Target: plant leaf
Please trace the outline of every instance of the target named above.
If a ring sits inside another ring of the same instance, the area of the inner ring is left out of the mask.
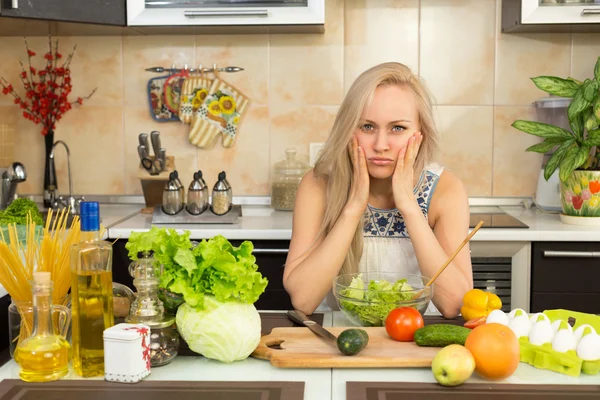
[[[555,143],[549,142],[545,140],[544,142],[538,143],[527,148],[525,151],[530,152],[542,153],[543,154],[547,152],[556,146],[557,146],[557,143]]]
[[[569,120],[573,120],[575,116],[579,114],[585,110],[590,104],[590,102],[586,100],[583,95],[583,87],[578,90],[568,108],[568,116]]]
[[[559,172],[559,176],[561,181],[565,182],[571,175],[576,168],[575,163],[579,153],[580,149],[578,146],[573,146],[568,148],[568,150],[560,163]]]
[[[591,109],[587,109],[589,110],[589,116],[587,116],[587,119],[584,119],[585,123],[585,128],[588,132],[588,133],[593,130],[598,129],[599,125],[599,121]],[[588,114],[587,111],[586,114]]]
[[[564,142],[550,157],[548,161],[544,170],[544,177],[547,182],[558,167],[564,157],[566,153],[569,149],[574,143],[574,139],[572,138]]]
[[[600,118],[600,98],[598,98],[595,102],[593,106],[593,112],[599,120]]]
[[[595,101],[597,97],[598,87],[598,82],[594,80],[586,80],[583,87],[583,91],[584,99],[590,102],[590,103]]]
[[[575,82],[571,80],[552,76],[539,76],[534,78],[531,78],[535,85],[541,90],[554,95],[564,97],[573,97],[573,96],[579,88],[581,86]]]
[[[598,59],[595,65],[594,72],[594,76],[596,81],[600,82],[600,57],[598,57]]]
[[[584,128],[584,118],[585,110],[584,113],[576,115],[573,119],[569,121],[572,132],[575,134],[575,137],[579,143],[583,140]]]
[[[600,129],[596,129],[598,130],[594,130],[588,131],[588,132],[586,140],[582,143],[586,146],[600,146]]]
[[[533,121],[517,120],[510,125],[515,128],[529,134],[545,138],[562,138],[566,139],[573,138],[572,134],[568,131],[562,128],[547,124]]]
[[[580,86],[584,83],[574,78],[570,77],[569,77],[566,79],[577,84]]]

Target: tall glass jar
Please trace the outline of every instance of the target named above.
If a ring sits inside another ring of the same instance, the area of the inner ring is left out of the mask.
[[[286,149],[286,158],[276,163],[274,167],[274,177],[271,190],[271,204],[274,209],[278,210],[289,211],[294,209],[296,196],[299,185],[304,175],[310,168],[308,164],[296,158],[296,151],[293,147]]]

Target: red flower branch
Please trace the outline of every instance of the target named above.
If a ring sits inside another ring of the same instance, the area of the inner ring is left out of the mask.
[[[62,55],[58,50],[58,39],[53,49],[51,36],[48,40],[48,50],[43,56],[45,63],[44,68],[36,69],[32,64],[32,60],[37,54],[29,48],[26,38],[25,45],[28,58],[28,66],[27,70],[21,61],[21,72],[19,76],[25,90],[25,99],[15,92],[14,88],[4,77],[0,77],[0,83],[3,95],[13,95],[15,104],[21,107],[24,118],[32,120],[36,124],[42,124],[42,136],[56,129],[56,122],[60,120],[66,112],[70,110],[74,104],[82,105],[84,99],[89,99],[96,92],[95,88],[87,97],[77,97],[76,101],[69,102],[68,97],[72,90],[70,65],[76,49],[76,45],[61,66],[58,61],[62,59]]]

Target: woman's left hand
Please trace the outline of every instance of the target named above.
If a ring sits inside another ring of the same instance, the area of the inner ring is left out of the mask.
[[[422,134],[417,131],[409,140],[406,147],[400,150],[392,178],[392,183],[394,202],[398,210],[402,213],[417,203],[414,194],[414,165],[422,139]]]

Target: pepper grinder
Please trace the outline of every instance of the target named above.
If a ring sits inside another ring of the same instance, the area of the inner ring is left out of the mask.
[[[162,208],[163,212],[169,215],[175,215],[183,209],[183,187],[178,181],[177,171],[172,171],[169,176],[169,181],[165,185],[163,191],[163,195]]]
[[[193,174],[193,180],[190,184],[188,189],[187,198],[186,209],[190,214],[194,215],[198,215],[205,211],[208,207],[208,188],[202,178],[202,173],[203,172],[199,171]]]
[[[218,180],[213,187],[212,196],[211,210],[214,214],[218,215],[222,215],[227,213],[231,209],[232,205],[232,190],[230,185],[226,178],[226,174],[224,170],[218,174]]]

